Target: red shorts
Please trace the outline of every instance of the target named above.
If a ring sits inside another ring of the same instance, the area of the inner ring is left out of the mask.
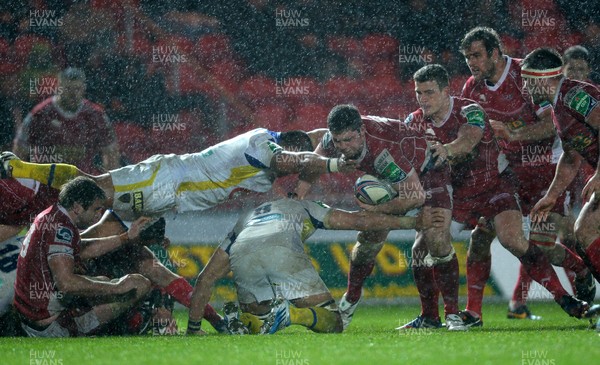
[[[550,165],[521,167],[511,167],[505,172],[511,182],[517,189],[519,200],[523,215],[528,215],[537,202],[545,195],[553,180],[556,168],[555,164],[548,164]],[[565,192],[559,196],[551,212],[564,216],[568,215],[571,209],[569,195],[569,193]]]
[[[426,195],[424,206],[439,208],[453,209],[451,180],[449,168],[445,165],[439,168],[433,168],[425,172],[420,175],[420,180]]]
[[[500,213],[505,211],[512,210],[520,211],[519,205],[515,193],[514,188],[506,177],[500,176],[496,185],[497,189],[493,190],[476,190],[470,187],[465,189],[454,191],[454,197],[453,220],[459,223],[465,224],[467,228],[471,229],[475,227],[481,217],[490,220]]]

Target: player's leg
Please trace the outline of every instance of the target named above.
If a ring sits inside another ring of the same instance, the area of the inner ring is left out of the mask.
[[[0,158],[0,162],[2,173],[2,178],[10,177],[15,178],[26,178],[35,180],[58,189],[66,182],[78,176],[91,176],[83,172],[73,165],[59,163],[53,164],[41,164],[26,162],[21,160],[11,153],[3,152]]]
[[[583,207],[575,224],[575,234],[580,247],[578,251],[596,279],[600,281],[600,208],[600,197],[595,192],[590,200]]]
[[[463,319],[469,326],[482,326],[482,305],[485,286],[490,276],[491,266],[491,244],[496,235],[493,229],[486,220],[481,218],[471,234],[468,252],[467,253],[467,302],[466,309],[463,314]]]
[[[519,259],[531,277],[537,282],[546,288],[552,295],[557,303],[571,316],[580,317],[587,308],[587,303],[581,302],[570,296],[562,286],[557,276],[548,259],[536,245],[530,245],[524,236],[521,221],[521,212],[517,210],[506,210],[494,216],[494,223],[500,243],[510,252]]]
[[[466,330],[462,320],[458,315],[459,311],[458,304],[459,272],[458,262],[455,251],[451,244],[450,227],[453,212],[449,209],[443,209],[445,223],[442,228],[432,228],[424,230],[423,234],[429,253],[427,258],[431,265],[433,270],[436,286],[441,293],[444,300],[444,313],[448,330]]]
[[[440,320],[438,306],[439,294],[439,290],[436,283],[433,267],[426,259],[429,254],[424,238],[423,232],[417,232],[416,238],[412,248],[412,254],[411,267],[415,284],[419,293],[421,305],[421,312],[419,316],[413,320],[397,328],[397,330],[405,330],[423,328],[441,328],[442,324]]]
[[[350,267],[348,275],[348,281],[347,290],[340,301],[339,307],[345,329],[350,324],[353,315],[362,294],[362,288],[366,279],[371,273],[375,264],[375,259],[382,247],[389,231],[366,231],[364,232],[359,232],[357,240],[351,254]]]

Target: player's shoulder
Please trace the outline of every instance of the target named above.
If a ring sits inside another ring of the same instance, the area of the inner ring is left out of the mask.
[[[37,115],[49,110],[53,109],[53,101],[54,97],[50,97],[50,98],[45,99],[33,107],[29,114],[32,115]]]
[[[366,134],[367,138],[374,137],[378,139],[387,139],[392,138],[399,133],[404,130],[404,122],[399,120],[385,117],[369,115],[367,116],[362,116],[363,125],[365,126]]]
[[[104,114],[105,112],[104,107],[87,99],[83,99],[82,103],[83,107],[82,106],[82,111],[86,111],[88,112]]]
[[[567,79],[565,78],[561,87],[561,92],[563,95],[563,103],[565,107],[587,118],[593,109],[595,109],[600,101],[600,90],[593,85],[582,81]]]

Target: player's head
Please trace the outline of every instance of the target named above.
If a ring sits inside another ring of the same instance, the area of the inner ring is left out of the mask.
[[[562,67],[563,63],[560,55],[556,50],[548,48],[538,48],[526,56],[521,65],[521,74],[526,92],[531,96],[533,102],[537,104],[545,101],[552,102],[558,86],[558,81],[563,77],[562,72]]]
[[[334,145],[344,156],[350,159],[356,159],[362,154],[365,143],[365,130],[360,113],[354,105],[345,104],[335,106],[330,112],[327,119],[328,128],[332,136]]]
[[[85,74],[81,69],[69,67],[58,74],[58,91],[60,106],[72,111],[76,110],[78,108],[84,97],[86,89],[86,79]]]
[[[473,77],[477,80],[491,79],[497,70],[496,68],[503,55],[503,50],[502,43],[498,34],[494,29],[486,27],[476,27],[468,32],[461,41],[460,50],[464,57]]]
[[[444,106],[448,106],[448,91],[449,77],[445,68],[438,64],[433,64],[422,67],[412,76],[415,83],[415,91],[417,100],[426,117],[432,116],[441,112],[445,113]]]
[[[288,151],[300,152],[305,151],[313,151],[314,149],[310,138],[308,134],[301,130],[292,130],[294,131],[280,132],[279,145]]]
[[[563,59],[564,63],[563,72],[565,76],[571,79],[582,81],[585,81],[589,79],[590,71],[590,55],[588,50],[584,46],[577,45],[569,48],[564,52]]]
[[[68,211],[72,211],[76,215],[75,223],[79,229],[83,229],[88,227],[99,220],[103,211],[103,206],[106,196],[104,192],[92,179],[85,177],[77,177],[63,185],[59,194],[59,204]]]

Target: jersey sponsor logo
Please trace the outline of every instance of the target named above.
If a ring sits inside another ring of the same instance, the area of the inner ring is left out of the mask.
[[[143,196],[143,192],[141,191],[136,191],[134,192],[133,193],[133,203],[132,208],[134,212],[140,212],[142,211],[144,207]]]
[[[477,126],[483,128],[485,124],[485,114],[482,108],[477,104],[471,104],[461,108],[461,115],[467,119],[467,124]]]
[[[598,104],[598,100],[594,98],[582,88],[577,87],[571,89],[566,95],[564,99],[565,105],[585,117],[587,117],[594,108]]]
[[[571,139],[570,143],[569,143],[573,149],[579,152],[582,152],[593,143],[593,137],[591,136],[586,135],[582,133],[579,133]]]
[[[245,225],[248,226],[252,226],[275,220],[283,220],[283,215],[279,213],[272,213],[262,216],[253,218]]]
[[[55,242],[59,243],[72,244],[73,234],[72,230],[68,228],[63,226],[59,226],[55,234]]]
[[[408,115],[408,116],[404,121],[405,124],[409,124],[413,121],[414,117],[414,116],[412,113]]]
[[[387,149],[384,149],[375,160],[375,169],[381,177],[393,183],[399,182],[404,180],[407,176],[407,172],[403,171],[395,162],[393,158]]]

